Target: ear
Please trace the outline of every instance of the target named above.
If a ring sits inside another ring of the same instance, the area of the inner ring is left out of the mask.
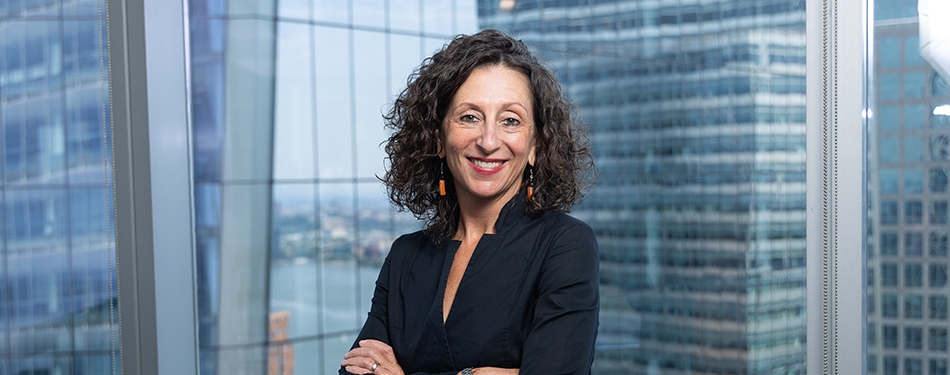
[[[444,141],[443,137],[444,139],[445,132],[442,128],[438,129],[436,133],[437,145],[437,156],[440,158],[445,158]]]
[[[528,157],[528,163],[533,166],[536,165],[536,145],[533,141],[532,143],[529,150]]]

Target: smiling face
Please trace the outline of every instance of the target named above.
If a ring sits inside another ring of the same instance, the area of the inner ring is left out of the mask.
[[[453,96],[443,121],[442,143],[439,155],[444,157],[454,179],[457,195],[460,202],[494,201],[504,203],[517,194],[526,165],[535,161],[535,128],[530,86],[528,79],[525,74],[501,65],[491,65],[476,68]]]

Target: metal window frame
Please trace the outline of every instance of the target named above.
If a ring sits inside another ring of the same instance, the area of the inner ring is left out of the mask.
[[[186,1],[138,0],[107,0],[107,14],[111,119],[113,130],[113,165],[115,184],[115,207],[121,370],[121,374],[198,374],[198,350],[192,196],[191,127],[189,109],[187,29]]]
[[[867,85],[870,69],[866,56],[870,34],[868,0],[807,0],[807,11],[807,79],[807,229],[807,369],[810,374],[866,373],[866,300],[865,213],[866,130],[869,98]]]

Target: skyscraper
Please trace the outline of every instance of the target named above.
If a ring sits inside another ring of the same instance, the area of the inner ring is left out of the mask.
[[[950,120],[937,109],[950,102],[950,90],[945,80],[922,56],[921,45],[926,43],[921,32],[917,1],[879,1],[874,9],[874,105],[869,137],[869,233],[868,324],[868,366],[870,374],[947,374],[948,364],[948,270],[948,174],[950,170]]]
[[[99,2],[86,0],[0,2],[0,161],[0,346],[0,374],[108,374],[117,361],[116,297],[111,164],[109,134],[107,82],[103,26]]]
[[[599,170],[599,183],[575,213],[594,227],[601,247],[601,325],[594,371],[601,374],[805,373],[805,15],[803,0],[680,2],[625,0],[571,1],[483,1],[479,2],[480,26],[506,29],[542,53],[552,63],[591,129],[592,147]]]

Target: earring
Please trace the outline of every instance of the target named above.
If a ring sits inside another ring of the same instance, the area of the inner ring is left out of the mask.
[[[529,176],[527,188],[526,190],[527,194],[527,201],[532,202],[534,178],[533,172],[533,168],[530,164],[526,167],[528,168]]]
[[[441,160],[440,163],[439,187],[439,196],[446,196],[446,191],[444,173],[443,166],[444,168],[444,160]]]

